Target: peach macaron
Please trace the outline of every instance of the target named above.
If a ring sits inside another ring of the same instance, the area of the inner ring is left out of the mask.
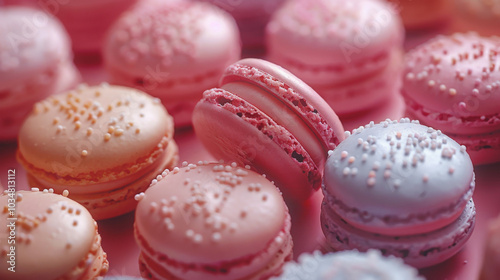
[[[81,77],[72,60],[73,56],[69,37],[60,22],[55,18],[41,11],[24,7],[2,7],[0,11],[0,141],[16,139],[23,120],[29,113],[34,103],[47,97],[52,94],[61,92],[74,87],[80,82]]]
[[[106,255],[101,246],[101,238],[98,232],[97,224],[85,207],[66,197],[52,193],[52,190],[39,191],[34,189],[30,191],[5,192],[0,195],[0,205],[4,206],[0,214],[0,219],[5,222],[4,228],[0,233],[0,278],[16,280],[25,279],[102,279],[107,272],[109,266]]]
[[[202,98],[203,91],[216,85],[219,78],[226,67],[240,58],[241,48],[238,28],[233,18],[222,10],[208,3],[203,3],[188,1],[160,1],[150,0],[142,5],[138,5],[124,14],[111,28],[103,45],[103,56],[105,68],[109,74],[111,83],[136,88],[161,99],[168,111],[174,118],[176,127],[189,126],[191,122],[191,113],[197,101]]]
[[[17,159],[27,170],[29,184],[40,189],[53,188],[57,194],[67,188],[70,192],[70,197],[85,206],[91,212],[95,219],[103,219],[113,217],[133,210],[136,205],[134,195],[146,189],[154,177],[166,168],[174,168],[178,159],[178,149],[173,139],[174,130],[172,118],[167,112],[159,100],[137,90],[129,88],[103,84],[99,86],[88,87],[83,85],[72,91],[51,97],[36,104],[30,116],[25,121],[19,134]]]
[[[134,229],[136,240],[141,250],[139,261],[142,276],[146,279],[268,279],[281,273],[284,262],[291,260],[292,248],[292,241],[290,233],[291,222],[289,212],[277,187],[262,175],[234,164],[210,163],[199,162],[198,164],[183,164],[183,167],[163,172],[147,191],[136,196],[139,201],[137,209]]]

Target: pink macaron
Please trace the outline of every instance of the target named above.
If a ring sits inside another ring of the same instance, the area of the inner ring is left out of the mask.
[[[205,91],[204,97],[197,105],[193,114],[193,124],[197,137],[215,157],[237,162],[242,165],[249,165],[259,172],[265,174],[281,188],[286,199],[303,200],[320,187],[323,167],[326,160],[328,150],[335,148],[343,139],[344,135],[343,127],[336,114],[316,92],[292,74],[279,66],[260,59],[244,59],[228,67],[220,80],[219,87]]]
[[[426,267],[442,262],[454,255],[463,247],[472,233],[475,223],[475,210],[472,196],[475,186],[473,166],[465,148],[438,130],[422,125],[404,118],[400,122],[387,120],[378,124],[372,124],[356,129],[329,155],[325,168],[323,193],[325,197],[322,206],[321,218],[323,231],[329,246],[334,250],[358,249],[363,252],[370,248],[380,249],[384,254],[403,258],[405,262],[416,267]]]
[[[24,7],[5,7],[0,10],[0,140],[12,140],[16,138],[23,120],[31,109],[34,103],[51,95],[74,87],[81,79],[80,74],[73,64],[70,41],[66,32],[58,20],[41,11]]]
[[[341,0],[293,0],[285,3],[273,16],[266,29],[267,49],[267,59],[289,70],[317,91],[339,115],[347,115],[370,109],[397,94],[400,88],[399,78],[402,66],[404,30],[400,17],[390,4],[380,0],[345,1]]]
[[[135,89],[103,84],[94,87],[81,86],[72,91],[52,96],[36,104],[31,114],[26,118],[19,133],[17,159],[26,170],[30,186],[42,189],[53,188],[57,194],[66,189],[70,191],[69,197],[85,206],[97,220],[114,217],[134,210],[137,204],[134,198],[135,194],[144,191],[159,172],[177,165],[178,157],[178,147],[173,139],[174,131],[172,118],[166,111],[159,100]]]
[[[493,37],[481,37],[474,33],[456,34],[449,36],[439,36],[419,46],[407,54],[404,75],[404,83],[402,93],[405,98],[408,116],[418,119],[423,123],[441,130],[458,142],[466,146],[475,165],[500,161],[500,39]]]
[[[137,88],[161,99],[168,111],[174,118],[176,127],[191,125],[191,113],[196,103],[202,96],[203,91],[216,85],[219,78],[226,67],[240,58],[241,49],[238,29],[234,20],[229,14],[210,4],[188,1],[149,1],[142,5],[138,5],[123,15],[113,26],[107,36],[103,52],[105,67],[110,76],[110,83]]]
[[[31,191],[17,191],[13,189],[0,194],[0,204],[2,208],[0,219],[4,224],[0,234],[0,278],[14,280],[41,279],[93,279],[102,280],[109,269],[109,265],[106,254],[103,250],[97,224],[88,211],[81,205],[66,197],[52,193],[52,190],[39,191],[35,189]]]
[[[142,276],[147,279],[218,279],[266,279],[280,274],[285,261],[291,260],[292,242],[290,231],[291,222],[288,210],[278,189],[264,176],[247,169],[238,167],[234,164],[208,163],[199,162],[198,164],[184,164],[182,168],[176,168],[170,172],[166,171],[153,180],[150,188],[144,193],[137,195],[139,202],[136,212],[134,228],[136,240],[141,250],[139,261]]]

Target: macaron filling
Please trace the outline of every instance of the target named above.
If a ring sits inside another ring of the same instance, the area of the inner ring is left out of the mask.
[[[282,102],[275,96],[267,91],[267,90],[253,84],[246,82],[235,81],[222,85],[221,88],[239,97],[248,102],[257,108],[270,118],[290,132],[304,148],[311,157],[317,166],[323,166],[327,152],[326,148],[322,141],[318,138],[312,129],[294,112],[286,104]]]

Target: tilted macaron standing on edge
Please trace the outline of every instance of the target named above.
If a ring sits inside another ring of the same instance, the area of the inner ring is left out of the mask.
[[[110,76],[110,83],[137,88],[161,99],[168,111],[174,118],[176,127],[191,125],[191,114],[194,106],[202,97],[203,91],[215,86],[220,76],[226,67],[240,58],[241,49],[238,30],[233,18],[229,14],[210,4],[187,1],[148,1],[142,5],[138,5],[124,14],[113,26],[107,36],[103,51],[103,55],[105,67]]]
[[[265,174],[283,191],[285,199],[303,201],[321,186],[323,166],[329,150],[334,148],[343,140],[344,134],[343,127],[336,114],[316,92],[292,74],[279,66],[260,59],[244,59],[228,67],[220,81],[220,87],[205,91],[204,97],[196,106],[193,115],[193,125],[197,136],[204,145],[215,157],[237,162],[241,165],[249,165],[259,172]]]
[[[357,249],[363,251],[372,248],[380,249],[384,254],[403,258],[405,262],[416,267],[424,267],[434,265],[451,257],[461,249],[472,233],[475,222],[475,210],[472,196],[475,186],[473,166],[465,148],[437,130],[412,122],[403,118],[400,122],[388,120],[376,125],[372,124],[357,129],[334,150],[330,153],[325,168],[323,193],[325,197],[322,206],[321,216],[323,231],[330,246],[335,250]]]
[[[156,175],[166,168],[174,168],[178,159],[178,150],[173,138],[174,131],[172,118],[159,101],[144,93],[134,89],[103,84],[99,86],[90,87],[82,86],[73,91],[51,97],[36,104],[30,116],[25,120],[19,136],[17,158],[27,171],[29,184],[40,189],[52,188],[59,194],[65,189],[70,190],[70,197],[88,208],[96,220],[114,217],[132,210],[136,207],[135,194],[145,190]]]
[[[266,29],[267,51],[267,59],[287,69],[308,84],[322,96],[338,115],[348,115],[372,108],[398,94],[401,85],[400,76],[402,68],[404,29],[398,14],[391,5],[380,0],[362,0],[356,1],[334,0],[293,0],[285,3],[273,16]]]
[[[439,36],[419,46],[407,54],[404,75],[404,83],[402,93],[406,102],[406,108],[408,116],[418,119],[423,123],[441,130],[456,141],[466,146],[474,164],[482,164],[500,161],[500,39],[496,37],[481,37],[473,33],[463,34],[457,34],[449,36]]]
[[[107,272],[109,265],[106,254],[101,247],[101,238],[98,232],[97,224],[88,211],[81,205],[61,195],[54,194],[47,190],[43,192],[34,190],[30,191],[5,192],[0,195],[0,204],[3,208],[0,214],[0,220],[5,222],[4,228],[12,218],[17,218],[14,228],[6,227],[0,231],[0,278],[15,280],[38,279],[102,279]],[[15,272],[8,271],[11,251],[10,246],[15,247]],[[9,208],[11,199],[15,200],[15,207]],[[10,239],[12,230],[16,239]],[[15,240],[15,244],[7,241]]]
[[[290,233],[291,222],[287,207],[278,189],[262,175],[234,164],[208,163],[199,162],[198,164],[183,164],[183,168],[176,168],[170,172],[166,171],[153,180],[151,187],[144,193],[137,195],[139,202],[136,212],[134,228],[136,240],[141,250],[139,261],[142,276],[147,279],[204,279],[208,280],[243,279],[267,279],[272,276],[279,275],[284,262],[291,260],[292,248],[292,241]]]
[[[283,274],[270,280],[288,280],[292,279],[311,280],[321,279],[328,280],[338,279],[347,280],[363,279],[406,280],[424,280],[424,278],[418,276],[418,270],[403,263],[402,259],[396,258],[391,256],[385,257],[377,250],[371,249],[364,253],[354,250],[335,253],[328,253],[323,255],[318,251],[313,252],[312,254],[304,253],[298,257],[298,263],[290,262],[285,265]]]
[[[29,113],[34,103],[47,97],[52,94],[59,93],[74,87],[82,78],[72,62],[71,44],[67,34],[60,22],[51,16],[35,9],[20,7],[6,7],[0,9],[0,141],[16,139],[23,120]]]

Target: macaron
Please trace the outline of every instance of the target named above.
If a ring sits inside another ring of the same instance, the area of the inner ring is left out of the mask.
[[[80,86],[75,90],[62,94],[53,96],[36,104],[32,112],[25,121],[19,134],[17,159],[26,169],[30,186],[42,189],[53,188],[56,193],[60,193],[67,188],[70,192],[70,198],[76,200],[87,208],[96,220],[113,217],[133,210],[136,205],[134,195],[145,190],[156,175],[166,168],[173,168],[178,162],[178,149],[173,138],[174,130],[172,117],[168,114],[159,100],[137,90],[124,87],[103,84],[99,86]]]
[[[421,125],[408,119],[403,119],[399,122],[387,120],[376,125],[372,123],[354,130],[329,156],[325,168],[323,193],[324,197],[321,212],[322,227],[328,244],[333,250],[344,250],[357,249],[363,252],[370,248],[380,249],[385,255],[393,255],[403,258],[406,263],[419,268],[433,265],[444,261],[458,252],[465,244],[472,233],[475,223],[475,210],[472,196],[475,186],[473,166],[465,148],[438,130]]]
[[[248,165],[259,172],[265,174],[283,191],[285,199],[303,201],[321,186],[323,167],[329,150],[335,148],[344,138],[343,127],[336,114],[318,94],[306,84],[282,67],[261,59],[243,59],[227,68],[220,81],[219,87],[205,91],[203,99],[196,105],[193,115],[193,125],[196,135],[204,145],[215,157],[230,161],[234,161],[243,166]]]
[[[43,99],[52,94],[61,92],[74,87],[80,82],[81,76],[72,61],[73,57],[69,38],[61,23],[53,17],[41,11],[24,7],[5,7],[0,10],[0,141],[16,139],[23,120],[29,113],[34,103]]]
[[[412,118],[419,119],[422,123],[439,129],[466,147],[475,165],[500,161],[500,73],[499,69],[500,59],[498,52],[500,45],[500,39],[493,37],[481,37],[474,33],[461,34],[457,33],[450,36],[438,36],[410,51],[406,57],[402,94],[405,99],[407,115]]]
[[[217,85],[218,80],[226,67],[240,58],[241,49],[238,28],[232,17],[220,9],[210,4],[188,1],[149,1],[142,5],[138,5],[124,14],[113,26],[107,35],[103,51],[104,65],[109,75],[110,83],[137,88],[161,99],[168,111],[174,118],[176,128],[191,125],[191,116],[194,106],[202,97],[203,91]]]
[[[332,253],[322,254],[318,251],[311,253],[304,253],[300,255],[297,262],[290,262],[285,265],[283,274],[271,280],[281,280],[299,279],[303,280],[332,279],[373,279],[396,280],[404,279],[409,280],[424,280],[423,277],[418,276],[418,270],[405,264],[400,258],[396,258],[391,256],[387,257],[383,256],[378,250],[371,249],[364,253],[355,250]]]
[[[134,234],[141,252],[139,259],[142,278],[148,279],[265,279],[280,274],[284,262],[291,260],[292,252],[292,241],[290,233],[291,222],[289,212],[278,189],[264,176],[233,164],[199,162],[195,164],[184,163],[182,168],[175,168],[171,172],[165,171],[155,179],[145,193],[137,195],[139,202],[135,215]]]
[[[484,250],[483,260],[480,271],[480,280],[492,280],[497,279],[500,274],[500,216],[497,217],[489,221],[488,221],[486,229],[486,237],[483,242],[483,246]]]
[[[209,2],[223,9],[232,15],[235,19],[240,31],[244,55],[248,55],[252,56],[252,54],[263,55],[265,52],[265,28],[272,15],[286,0],[254,0],[250,1],[218,0],[198,0],[201,1]]]
[[[453,3],[453,19],[452,30],[455,32],[464,32],[473,31],[483,36],[500,36],[500,31],[497,29],[500,24],[500,1],[494,0],[495,1],[487,0],[455,0]]]
[[[402,68],[404,29],[400,17],[390,4],[379,0],[346,1],[342,0],[293,0],[285,3],[274,13],[266,29],[267,59],[287,69],[315,89],[340,116],[350,115],[373,108],[397,94],[401,85],[400,77]]]
[[[438,29],[450,23],[452,16],[452,2],[456,0],[420,0],[416,1],[410,0],[386,0],[393,3],[400,14],[406,30],[410,32],[416,32],[424,30]]]
[[[0,214],[0,219],[5,222],[4,229],[0,231],[0,278],[16,280],[27,279],[102,279],[107,272],[109,265],[106,254],[103,250],[97,224],[85,207],[66,197],[55,194],[50,190],[42,191],[35,190],[31,191],[4,192],[0,196],[0,204],[3,208]]]

